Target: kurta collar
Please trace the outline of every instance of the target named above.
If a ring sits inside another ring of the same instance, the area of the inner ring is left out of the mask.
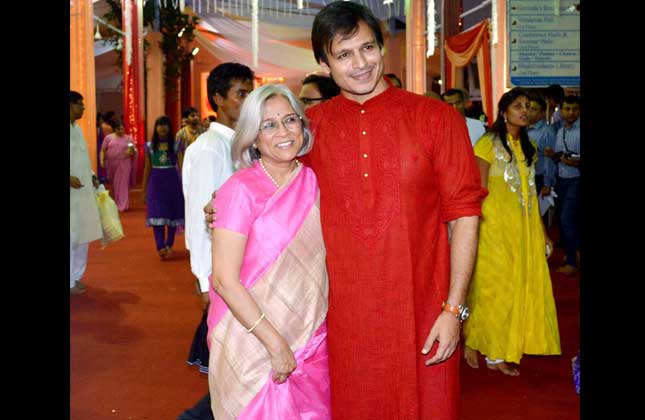
[[[396,93],[397,88],[389,84],[386,90],[380,94],[370,99],[362,104],[356,101],[347,98],[341,93],[339,96],[339,102],[342,107],[352,110],[365,109],[385,108],[390,105]]]

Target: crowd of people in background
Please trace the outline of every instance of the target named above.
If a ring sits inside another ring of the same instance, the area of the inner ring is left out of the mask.
[[[384,74],[383,37],[378,21],[366,7],[352,2],[332,2],[316,14],[312,34],[314,56],[325,72],[307,75],[297,96],[284,84],[253,88],[254,72],[240,63],[222,63],[212,70],[207,81],[208,100],[216,115],[201,119],[198,108],[185,108],[181,127],[175,132],[168,115],[156,118],[152,138],[145,143],[142,191],[146,226],[152,227],[156,252],[162,261],[172,256],[177,228],[185,226],[185,243],[203,313],[187,359],[208,374],[208,392],[196,405],[180,415],[179,420],[230,418],[274,418],[275,413],[294,419],[312,412],[320,419],[401,418],[403,409],[414,418],[457,419],[458,390],[458,342],[463,334],[465,363],[477,369],[482,355],[487,368],[517,377],[522,355],[560,355],[560,339],[548,260],[556,244],[550,238],[549,219],[541,209],[540,200],[554,196],[559,245],[566,256],[557,273],[575,275],[580,265],[580,99],[557,86],[541,89],[513,88],[500,97],[493,122],[467,116],[468,93],[453,87],[433,99],[407,92],[396,74]],[[112,111],[97,115],[98,176],[93,175],[83,135],[75,122],[83,115],[83,97],[70,91],[70,295],[85,294],[84,276],[88,243],[100,237],[100,225],[91,187],[107,181],[120,211],[129,209],[129,189],[135,180],[136,144]],[[349,72],[353,65],[337,52],[360,58],[366,70],[359,79]],[[309,395],[305,406],[292,394],[296,389]],[[414,160],[416,171],[402,171],[402,164]],[[360,401],[346,389],[363,389]],[[375,341],[373,327],[388,331]],[[279,388],[289,379],[293,388]]]

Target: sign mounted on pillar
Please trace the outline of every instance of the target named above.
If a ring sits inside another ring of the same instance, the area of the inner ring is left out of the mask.
[[[508,50],[508,72],[511,85],[526,87],[541,87],[558,84],[564,87],[580,86],[580,13],[574,0],[509,0],[507,4]]]

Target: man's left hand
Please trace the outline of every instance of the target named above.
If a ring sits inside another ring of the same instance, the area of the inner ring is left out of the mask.
[[[435,322],[423,347],[422,354],[427,355],[430,351],[435,341],[439,342],[437,350],[433,357],[425,361],[425,364],[428,365],[440,363],[448,359],[455,351],[459,342],[460,336],[460,321],[453,315],[443,310]]]

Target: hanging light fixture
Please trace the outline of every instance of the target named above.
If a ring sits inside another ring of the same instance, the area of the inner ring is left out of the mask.
[[[196,56],[197,54],[200,50],[200,48],[199,47],[195,47],[191,52],[192,56]]]
[[[426,16],[427,26],[426,30],[427,34],[427,51],[426,56],[429,57],[434,54],[435,46],[435,33],[436,29],[435,12],[435,4],[434,0],[427,0],[427,11]]]
[[[102,38],[101,34],[99,30],[99,25],[97,22],[96,27],[96,31],[94,35],[94,39],[97,40],[101,40]]]
[[[251,33],[252,54],[253,66],[254,70],[257,70],[258,65],[259,45],[259,29],[258,31],[259,22],[258,13],[259,9],[258,0],[252,0],[251,25],[252,32]]]

